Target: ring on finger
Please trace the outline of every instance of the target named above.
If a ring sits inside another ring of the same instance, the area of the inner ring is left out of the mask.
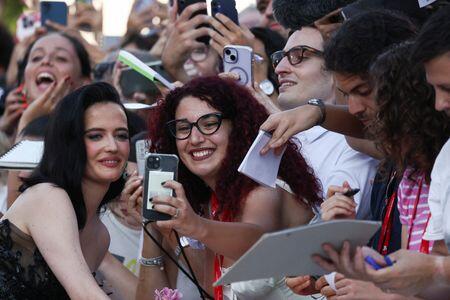
[[[179,208],[176,208],[176,211],[174,215],[173,216],[174,220],[175,219],[179,216],[180,211]]]

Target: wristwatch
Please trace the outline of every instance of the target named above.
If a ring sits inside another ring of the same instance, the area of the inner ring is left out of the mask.
[[[310,105],[316,106],[320,108],[321,116],[321,117],[316,125],[320,125],[323,124],[326,118],[326,110],[324,102],[320,99],[313,98],[308,101],[307,104]]]
[[[259,87],[267,96],[271,96],[274,92],[275,90],[274,86],[270,80],[266,79],[264,79],[259,83]]]

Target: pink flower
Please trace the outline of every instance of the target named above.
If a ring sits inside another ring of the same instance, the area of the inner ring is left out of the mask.
[[[166,287],[161,290],[155,290],[155,300],[181,300],[183,295],[177,289],[173,290],[169,288]]]

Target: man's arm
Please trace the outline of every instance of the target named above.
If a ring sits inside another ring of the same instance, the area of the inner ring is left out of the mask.
[[[262,153],[266,153],[271,149],[276,149],[276,152],[280,152],[286,142],[294,135],[300,132],[311,128],[316,125],[322,120],[323,114],[319,107],[311,105],[304,105],[293,109],[270,115],[268,119],[261,125],[261,129],[268,132],[272,132],[272,137],[268,144],[263,148]],[[321,126],[331,131],[358,138],[364,138],[364,125],[355,117],[348,112],[347,106],[329,105],[325,105],[325,119]]]

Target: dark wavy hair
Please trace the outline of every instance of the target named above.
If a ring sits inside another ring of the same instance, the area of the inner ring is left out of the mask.
[[[416,33],[415,25],[406,17],[398,13],[385,10],[377,10],[358,14],[345,22],[330,40],[325,43],[324,52],[325,65],[328,70],[344,74],[358,75],[365,78],[373,61],[387,48],[394,44],[399,43],[414,37]]]
[[[247,89],[237,84],[233,81],[214,76],[194,79],[182,87],[176,89],[170,93],[160,107],[150,119],[150,134],[153,150],[162,153],[177,154],[176,140],[170,135],[165,125],[167,121],[174,120],[176,110],[180,102],[187,96],[191,96],[201,99],[222,113],[225,118],[231,120],[233,126],[230,134],[227,155],[222,162],[220,176],[217,182],[215,191],[219,202],[219,210],[229,210],[234,217],[240,214],[243,205],[243,201],[250,192],[257,187],[258,183],[239,173],[237,169],[258,133],[259,127],[269,116],[264,107],[251,95]],[[320,187],[312,171],[293,143],[289,142],[280,165],[279,176],[288,183],[300,202],[305,199],[306,205],[311,206],[321,202],[319,195]],[[179,180],[184,186],[188,199],[195,210],[200,214],[210,198],[211,191],[200,178],[189,171],[184,164],[180,161],[179,172]]]
[[[424,67],[409,59],[413,43],[406,42],[395,46],[380,55],[371,67],[371,75],[375,87],[377,104],[379,108],[379,112],[371,127],[375,137],[377,146],[395,163],[398,173],[402,175],[407,167],[412,167],[414,172],[424,172],[428,183],[434,162],[440,150],[450,135],[450,128],[448,118],[443,112],[439,112],[434,109],[434,90],[427,82]]]
[[[77,218],[79,230],[85,226],[86,218],[86,207],[84,201],[81,184],[84,176],[87,161],[84,137],[85,128],[84,123],[85,111],[94,104],[101,103],[114,103],[120,106],[126,114],[125,109],[116,90],[109,83],[99,82],[84,86],[67,95],[60,101],[50,119],[50,121],[44,141],[44,149],[43,156],[39,164],[29,178],[24,178],[20,191],[23,192],[28,188],[40,183],[50,183],[65,190],[69,196],[73,205]],[[119,195],[123,189],[124,181],[122,177],[111,184],[107,192],[104,196],[99,208],[106,204]]]
[[[420,31],[416,41],[412,56],[414,61],[421,62],[427,62],[445,53],[450,51],[450,5],[442,8],[432,15],[428,21],[424,25]]]

